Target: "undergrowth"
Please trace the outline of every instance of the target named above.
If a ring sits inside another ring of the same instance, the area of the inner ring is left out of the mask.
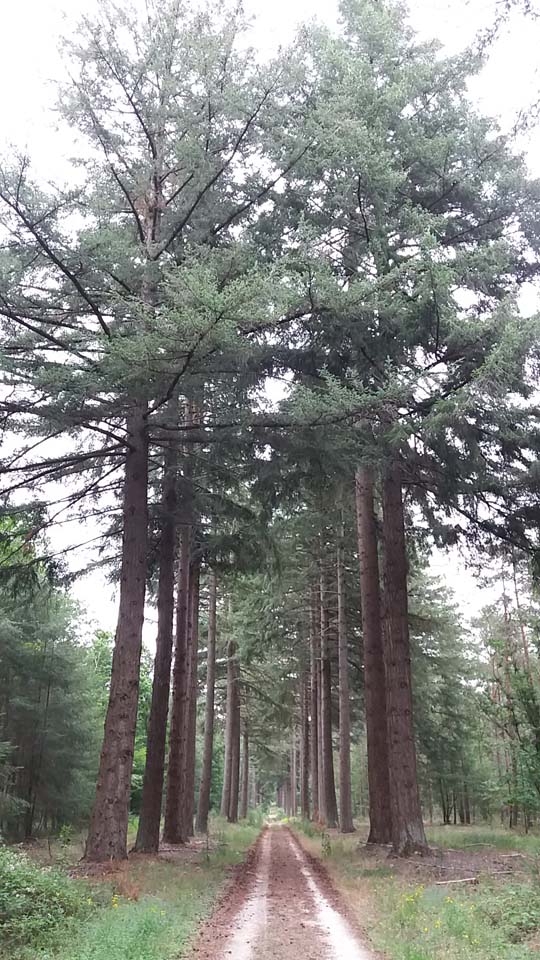
[[[233,827],[220,820],[211,823],[211,844],[186,861],[180,857],[173,862],[151,858],[136,859],[130,866],[124,885],[134,899],[128,899],[115,892],[114,879],[107,883],[94,884],[72,879],[58,868],[45,869],[9,849],[0,849],[0,959],[5,960],[174,960],[183,956],[183,949],[192,937],[198,925],[209,913],[225,881],[229,867],[243,860],[247,849],[256,838],[260,827],[246,823]]]
[[[57,868],[40,868],[25,855],[0,846],[0,950],[7,956],[14,956],[30,944],[52,937],[56,930],[75,920],[84,921],[97,909],[101,897],[89,884],[71,879],[66,873]]]
[[[481,885],[458,893],[449,893],[449,887],[426,886],[407,887],[395,881],[383,885],[376,883],[375,891],[379,908],[379,920],[370,931],[375,945],[384,951],[394,960],[465,960],[470,957],[479,960],[531,960],[532,954],[528,942],[540,927],[540,888],[530,883],[509,884],[502,886]]]
[[[507,851],[516,851],[533,857],[540,856],[540,836],[531,833],[523,834],[502,828],[491,828],[487,826],[459,827],[450,826],[446,827],[429,827],[426,831],[429,844],[436,846],[460,849],[468,849],[481,851],[483,847]]]
[[[324,856],[326,865],[338,887],[343,891],[373,947],[392,960],[530,960],[538,954],[540,929],[540,880],[537,855],[539,839],[486,828],[443,828],[429,831],[429,842],[452,848],[470,848],[480,854],[479,866],[481,874],[481,854],[502,850],[522,852],[524,873],[520,878],[481,879],[478,885],[437,885],[427,876],[425,885],[400,876],[393,859],[364,857],[358,852],[365,840],[362,832],[346,837],[332,831],[329,851],[325,844],[325,832],[313,824],[298,822],[294,825],[304,833],[303,843],[314,855]],[[421,880],[421,866],[418,862],[418,873]]]

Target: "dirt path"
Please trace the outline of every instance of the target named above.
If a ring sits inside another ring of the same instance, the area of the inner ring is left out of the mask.
[[[361,946],[352,928],[344,916],[337,896],[330,886],[325,873],[310,861],[290,831],[282,827],[272,827],[263,832],[245,873],[204,929],[194,950],[193,957],[199,960],[372,960],[369,952]]]

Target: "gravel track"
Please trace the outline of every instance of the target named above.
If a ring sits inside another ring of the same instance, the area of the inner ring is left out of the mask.
[[[283,827],[271,827],[264,830],[247,862],[213,916],[204,927],[193,950],[192,957],[198,960],[373,960],[372,956],[361,944],[350,922],[346,919],[342,905],[321,864],[308,858],[291,831]]]

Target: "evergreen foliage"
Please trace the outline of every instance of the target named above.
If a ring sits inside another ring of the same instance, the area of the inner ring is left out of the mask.
[[[485,64],[486,44],[452,57],[414,35],[401,2],[342,0],[338,27],[303,26],[290,48],[264,61],[245,42],[250,28],[237,4],[152,0],[144,13],[106,0],[64,44],[70,79],[60,94],[60,117],[73,131],[76,150],[67,185],[44,185],[30,158],[11,156],[0,173],[0,407],[6,439],[1,465],[0,594],[0,823],[6,836],[25,837],[90,820],[87,860],[125,859],[129,813],[141,813],[136,850],[157,852],[162,807],[167,841],[185,843],[193,831],[193,807],[205,755],[211,807],[233,822],[250,807],[271,802],[334,826],[339,802],[342,831],[353,829],[349,811],[386,822],[371,840],[393,843],[395,853],[427,852],[422,815],[465,824],[497,814],[529,829],[540,813],[540,711],[537,578],[540,528],[538,372],[539,318],[520,315],[520,292],[539,280],[540,189],[512,139],[471,105],[467,86]],[[428,576],[430,550],[459,544],[503,567],[502,597],[469,630],[447,588]],[[117,631],[88,636],[65,587],[70,555],[86,537],[97,549],[89,565],[105,565],[120,587]],[[154,603],[158,622],[155,667],[142,647],[143,618]],[[76,533],[59,564],[52,544],[66,521]],[[216,644],[215,680],[203,647],[207,628]],[[217,735],[202,747],[203,700]]]

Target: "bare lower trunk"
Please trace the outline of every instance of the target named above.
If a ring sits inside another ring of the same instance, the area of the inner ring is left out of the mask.
[[[318,652],[319,646],[317,642],[318,636],[315,619],[317,610],[312,591],[311,607],[310,652],[310,739],[311,761],[311,785],[312,811],[313,820],[317,821],[320,815],[319,810],[319,708],[318,662]]]
[[[406,856],[416,851],[425,852],[428,848],[424,830],[419,796],[414,729],[408,616],[407,567],[401,473],[398,465],[394,464],[387,471],[383,480],[383,526],[384,548],[385,616],[384,640],[387,693],[389,762],[393,851],[399,855]]]
[[[318,643],[317,666],[317,682],[318,704],[317,719],[318,717],[318,785],[319,807],[319,822],[326,823],[326,802],[324,780],[323,751],[323,709],[322,705],[323,695],[322,662],[321,657],[320,630],[319,628]]]
[[[211,570],[209,578],[208,648],[207,655],[206,698],[203,755],[196,824],[197,833],[205,833],[208,828],[208,820],[212,774],[215,698],[216,642],[217,581],[215,572]]]
[[[367,842],[386,844],[392,842],[386,694],[386,683],[383,648],[379,564],[376,523],[374,510],[373,475],[370,468],[361,468],[356,474],[356,496],[358,531],[358,551],[359,555],[364,659],[364,682],[368,767],[370,830]]]
[[[200,565],[197,563],[192,566],[190,577],[190,598],[188,664],[188,685],[186,711],[187,720],[186,743],[183,772],[183,794],[182,829],[184,837],[188,838],[193,836],[194,803],[195,789],[196,735],[197,703],[197,684],[199,625],[200,573]]]
[[[188,655],[191,533],[190,525],[183,523],[180,535],[180,560],[178,586],[175,655],[173,673],[173,681],[166,799],[163,838],[168,843],[184,843],[186,838],[182,830],[183,780],[184,755],[186,750],[187,716]]]
[[[241,785],[240,819],[246,820],[248,813],[249,791],[249,734],[247,720],[245,720],[243,725],[242,736],[242,762]]]
[[[153,853],[158,852],[161,815],[171,668],[173,634],[176,522],[176,478],[174,470],[169,468],[164,477],[162,504],[161,534],[159,552],[158,625],[151,705],[148,726],[146,760],[143,784],[141,808],[135,847],[137,852]]]
[[[297,736],[296,727],[293,727],[291,734],[290,770],[291,813],[291,816],[296,817],[297,813]]]
[[[336,827],[338,822],[333,756],[331,697],[331,663],[329,649],[329,622],[327,603],[326,574],[323,567],[321,571],[320,591],[321,595],[321,717],[323,786],[324,796],[324,818],[327,825],[331,828]]]
[[[342,545],[343,533],[341,528],[337,554],[337,567],[338,631],[339,680],[339,814],[340,829],[342,833],[350,833],[354,831],[352,812],[351,777],[350,742],[350,701],[348,663],[348,650],[345,605],[345,591],[343,549]]]
[[[310,761],[309,724],[308,718],[309,710],[309,696],[308,675],[307,670],[303,675],[301,681],[300,693],[301,701],[301,729],[300,752],[300,802],[302,819],[308,820],[310,815],[309,796],[309,771]]]
[[[234,660],[235,646],[233,641],[229,641],[227,649],[227,682],[226,703],[224,771],[221,804],[221,817],[228,817],[230,804],[233,743],[234,705],[235,677],[235,665]]]
[[[112,665],[110,692],[94,803],[86,846],[85,860],[98,862],[127,858],[127,833],[138,699],[140,662],[147,568],[148,511],[147,501],[148,479],[148,443],[145,405],[136,405],[127,419],[128,449],[126,456],[123,507],[123,532],[119,611]]]
[[[248,806],[255,810],[258,804],[258,788],[256,776],[256,772],[254,769],[252,764],[250,764],[250,784],[249,801]]]
[[[522,648],[525,668],[528,680],[531,685],[534,683],[532,673],[528,638],[522,611],[520,596],[518,587],[517,572],[517,568],[514,550],[512,550],[512,570],[515,599],[522,644]]]
[[[233,705],[233,721],[231,731],[232,738],[231,759],[230,794],[228,816],[228,821],[232,823],[236,823],[238,818],[240,776],[240,749],[241,727],[240,702],[240,671],[237,657],[234,661],[234,682]]]

